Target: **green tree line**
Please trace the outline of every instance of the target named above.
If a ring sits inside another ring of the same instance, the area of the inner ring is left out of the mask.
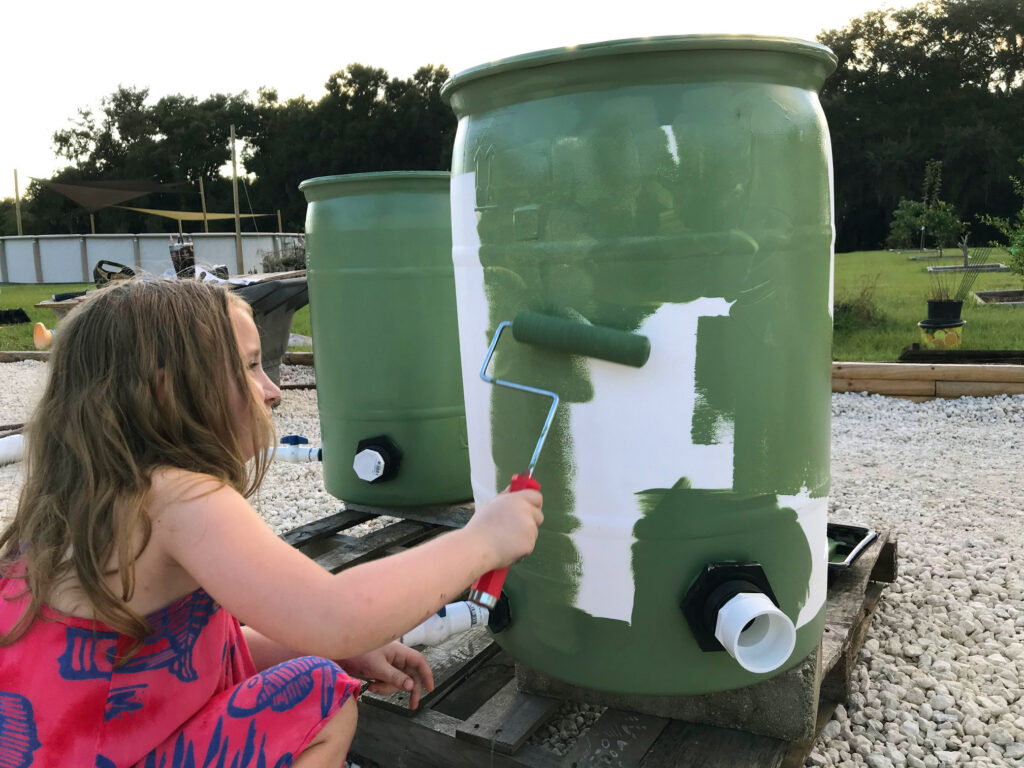
[[[302,231],[306,205],[298,183],[316,176],[372,171],[449,169],[457,120],[440,97],[440,87],[450,74],[444,67],[424,66],[408,79],[390,78],[383,69],[354,64],[330,76],[325,85],[327,94],[317,101],[299,98],[282,101],[273,89],[261,88],[254,101],[245,93],[234,95],[217,94],[202,100],[177,93],[150,103],[147,88],[122,87],[103,99],[97,114],[81,109],[70,126],[53,134],[54,151],[68,166],[52,179],[65,182],[144,178],[166,183],[189,182],[183,192],[152,195],[124,205],[187,211],[200,211],[199,183],[201,177],[209,211],[230,212],[234,206],[231,182],[220,170],[231,161],[230,126],[235,125],[241,164],[250,176],[240,182],[240,211],[272,214],[280,209],[284,231]],[[89,213],[71,201],[32,180],[22,198],[22,226],[28,235],[90,232]],[[97,232],[162,232],[175,227],[172,221],[116,208],[105,208],[96,213]],[[0,201],[0,235],[17,234],[14,199]],[[245,229],[277,230],[274,217],[243,224]],[[235,223],[231,220],[210,222],[211,231],[232,231]],[[192,221],[191,231],[203,226]]]
[[[1011,180],[1024,145],[1024,0],[928,0],[908,9],[870,11],[841,29],[823,31],[817,38],[836,53],[840,64],[820,94],[833,144],[837,251],[881,248],[901,199],[917,199],[929,160],[942,162],[943,200],[972,228],[972,242],[978,243],[999,234],[980,217],[1011,217],[1019,207]],[[302,230],[306,202],[296,186],[303,179],[330,174],[393,170],[444,170],[450,167],[456,120],[439,95],[448,71],[442,66],[424,66],[410,79],[391,78],[383,69],[354,64],[328,77],[323,98],[280,100],[273,89],[261,88],[257,95],[167,96],[150,105],[145,88],[120,88],[104,100],[98,114],[81,111],[70,127],[54,133],[54,151],[69,164],[57,177],[64,180],[137,178],[192,182],[189,194],[146,197],[145,206],[199,210],[198,179],[203,178],[210,210],[231,211],[231,184],[218,170],[230,160],[228,129],[233,122],[243,147],[241,160],[250,176],[240,193],[242,211],[271,212],[281,209],[285,230]],[[32,182],[22,203],[26,232],[40,234],[88,231],[88,214],[70,202]],[[170,222],[106,208],[96,216],[100,231],[166,231]],[[13,200],[0,201],[0,234],[15,233]],[[261,229],[276,229],[276,220],[255,220]],[[211,229],[232,229],[231,221],[211,225]]]

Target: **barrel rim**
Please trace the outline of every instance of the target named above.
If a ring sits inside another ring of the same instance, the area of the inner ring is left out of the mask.
[[[381,181],[408,181],[425,180],[450,181],[450,171],[386,171],[384,172],[369,172],[323,176],[306,179],[299,183],[298,188],[301,192],[314,187],[319,187],[337,183],[352,184]]]
[[[453,92],[469,83],[499,74],[545,66],[558,63],[627,54],[643,54],[678,51],[773,51],[803,55],[817,62],[827,64],[830,75],[835,69],[839,60],[834,52],[825,45],[799,38],[771,36],[710,34],[706,35],[680,35],[628,38],[540,50],[496,60],[469,68],[452,76],[442,85],[441,96],[449,104]]]

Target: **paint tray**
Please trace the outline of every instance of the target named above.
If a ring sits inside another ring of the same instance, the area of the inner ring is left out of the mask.
[[[828,549],[829,557],[828,567],[830,576],[842,571],[851,566],[861,554],[877,537],[877,532],[865,527],[833,523],[828,523],[827,528]]]

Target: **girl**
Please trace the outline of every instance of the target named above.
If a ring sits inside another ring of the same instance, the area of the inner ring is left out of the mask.
[[[46,391],[28,427],[26,477],[15,519],[0,539],[0,765],[39,768],[59,765],[86,768],[200,766],[341,766],[355,730],[357,677],[373,681],[371,691],[410,690],[412,707],[434,683],[423,656],[393,641],[444,605],[482,573],[512,563],[532,550],[541,519],[541,496],[532,491],[501,495],[478,510],[467,526],[400,554],[332,575],[276,537],[246,501],[263,478],[274,437],[269,411],[280,392],[262,371],[259,337],[247,303],[210,283],[182,280],[132,281],[103,288],[68,316],[54,342]]]

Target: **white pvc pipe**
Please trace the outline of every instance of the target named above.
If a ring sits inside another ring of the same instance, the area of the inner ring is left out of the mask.
[[[487,624],[489,617],[487,608],[465,601],[446,605],[437,613],[401,637],[399,641],[408,646],[419,645],[436,646],[453,635],[466,631],[475,626]]]
[[[791,620],[763,593],[739,593],[724,604],[718,613],[715,631],[715,636],[726,650],[746,670],[753,673],[767,673],[779,668],[789,657],[796,644],[796,630]]]
[[[301,463],[322,461],[322,452],[320,447],[306,444],[300,445],[278,445],[273,455],[275,460],[293,463]]]
[[[3,465],[20,461],[24,457],[25,445],[24,437],[21,433],[0,438],[0,465]]]

